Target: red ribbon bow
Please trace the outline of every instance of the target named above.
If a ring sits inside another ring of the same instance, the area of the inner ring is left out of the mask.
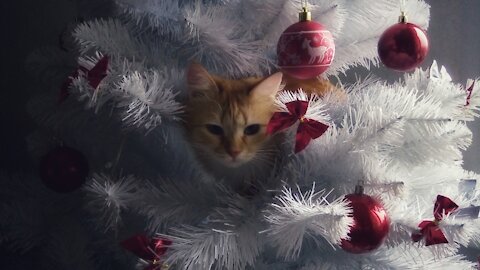
[[[165,254],[167,250],[172,243],[170,240],[162,238],[156,238],[150,239],[142,234],[138,234],[121,242],[120,245],[125,249],[131,252],[148,263],[144,270],[160,270],[164,266],[161,260],[161,256]]]
[[[474,84],[475,86],[475,81],[473,81],[471,86],[465,91],[467,91],[467,95],[466,102],[465,106],[468,106],[470,103],[471,97],[473,90]]]
[[[74,78],[78,77],[80,71],[85,74],[90,86],[94,89],[96,89],[100,83],[107,75],[108,63],[109,61],[108,56],[103,56],[95,65],[92,69],[89,70],[85,67],[81,66],[70,75],[64,82],[61,87],[59,98],[60,103],[64,101],[69,95],[68,90],[69,87],[72,83]]]
[[[459,208],[458,205],[448,198],[442,195],[438,195],[434,207],[434,221],[423,220],[418,226],[420,229],[420,231],[412,233],[411,237],[414,242],[418,242],[425,237],[426,242],[426,246],[444,243],[448,243],[448,241],[438,225],[441,220],[442,220],[444,215],[447,215]]]
[[[306,118],[304,117],[307,111],[309,103],[307,101],[297,100],[285,104],[289,112],[275,112],[272,117],[267,126],[267,134],[272,134],[276,132],[284,130],[295,124],[299,119],[300,123],[297,129],[295,140],[295,154],[306,148],[310,141],[319,137],[326,132],[329,126],[315,120]]]

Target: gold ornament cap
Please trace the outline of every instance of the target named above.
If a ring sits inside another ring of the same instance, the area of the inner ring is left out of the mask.
[[[401,23],[406,23],[408,22],[407,18],[408,19],[405,12],[403,11],[402,10],[400,17],[399,15],[398,22]]]
[[[299,21],[302,22],[307,21],[311,21],[312,19],[311,13],[306,7],[302,7],[302,11],[299,14]]]
[[[359,180],[356,186],[355,185],[355,190],[354,194],[359,195],[363,195],[364,191],[364,182],[363,180]]]

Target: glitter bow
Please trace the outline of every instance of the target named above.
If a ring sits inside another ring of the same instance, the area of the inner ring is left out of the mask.
[[[81,66],[70,75],[64,82],[61,87],[59,98],[60,103],[64,101],[69,95],[68,90],[74,79],[78,77],[82,73],[86,78],[90,86],[94,89],[96,89],[100,83],[107,75],[108,63],[109,61],[108,56],[103,56],[95,65],[92,69],[89,70],[85,67]]]
[[[318,121],[304,117],[308,108],[308,101],[298,100],[297,101],[287,102],[285,105],[289,112],[275,112],[272,117],[267,126],[267,134],[272,134],[276,132],[284,130],[295,124],[298,121],[300,121],[296,134],[295,141],[295,154],[306,148],[310,141],[319,137],[326,132],[329,126]]]
[[[168,269],[168,266],[162,262],[162,255],[164,255],[169,247],[173,243],[170,240],[162,238],[155,238],[151,239],[142,234],[138,234],[123,241],[119,244],[124,248],[137,256],[146,262],[147,264],[144,270],[161,270]]]
[[[458,205],[448,198],[441,195],[437,195],[437,199],[434,206],[434,221],[424,220],[417,226],[421,229],[419,231],[412,233],[411,237],[414,242],[418,242],[424,237],[426,242],[426,246],[444,243],[448,243],[448,241],[438,225],[441,220],[442,220],[444,215],[447,215],[458,209]]]

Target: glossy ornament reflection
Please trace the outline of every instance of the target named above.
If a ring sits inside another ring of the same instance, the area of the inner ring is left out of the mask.
[[[399,71],[409,71],[419,66],[424,61],[429,49],[429,43],[426,33],[416,25],[411,23],[406,22],[406,16],[400,16],[400,22],[392,26],[385,31],[380,38],[378,44],[378,54],[383,64],[389,68]]]
[[[359,254],[371,251],[379,247],[383,242],[389,231],[390,221],[385,210],[380,202],[373,197],[363,194],[363,192],[358,192],[358,185],[355,194],[349,194],[345,196],[353,210],[352,217],[353,215],[354,223],[348,235],[351,239],[342,239],[341,244],[342,249],[351,253]]]

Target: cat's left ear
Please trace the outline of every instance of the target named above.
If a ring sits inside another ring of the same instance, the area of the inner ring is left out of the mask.
[[[268,96],[272,97],[275,96],[278,91],[281,90],[282,76],[283,76],[281,72],[278,72],[271,75],[262,81],[256,86],[251,90],[250,94],[255,97],[264,96]]]
[[[217,93],[217,87],[215,82],[213,78],[204,67],[197,63],[193,61],[189,66],[186,73],[187,77],[187,84],[190,92],[190,96],[194,98],[200,97],[204,97],[210,94]]]

